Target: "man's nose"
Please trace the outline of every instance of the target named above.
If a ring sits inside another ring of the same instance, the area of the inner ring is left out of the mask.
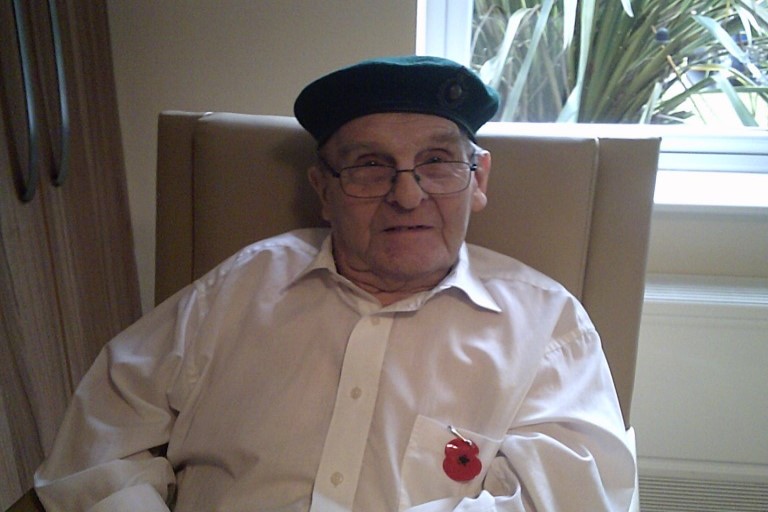
[[[395,177],[392,188],[386,198],[388,202],[396,203],[401,207],[405,209],[415,209],[427,196],[418,183],[418,175],[411,171],[399,171]]]

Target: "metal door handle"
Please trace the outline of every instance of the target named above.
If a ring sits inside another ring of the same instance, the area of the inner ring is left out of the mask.
[[[50,20],[57,77],[60,114],[60,142],[58,156],[54,154],[53,163],[52,181],[55,186],[59,186],[63,184],[68,174],[69,168],[70,138],[70,124],[67,91],[65,67],[64,63],[61,36],[61,32],[57,9],[56,0],[48,0]]]
[[[28,150],[27,168],[21,170],[16,181],[19,198],[24,202],[31,201],[35,195],[38,184],[41,155],[40,130],[37,120],[37,104],[35,99],[32,66],[29,53],[30,45],[23,13],[24,0],[14,0],[13,4],[22,74],[27,120]],[[67,177],[69,170],[70,140],[70,124],[65,67],[63,56],[61,33],[56,0],[48,0],[49,13],[58,88],[60,124],[60,143],[53,151],[51,179],[54,186],[61,186]]]
[[[40,163],[40,136],[37,122],[36,105],[34,94],[31,65],[29,53],[29,43],[22,10],[22,0],[14,0],[13,4],[22,73],[22,77],[26,107],[27,120],[28,152],[27,169],[21,169],[16,182],[18,196],[22,202],[31,201],[35,194],[38,181],[38,171]]]

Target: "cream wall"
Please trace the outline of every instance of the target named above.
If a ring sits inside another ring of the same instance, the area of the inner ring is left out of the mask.
[[[722,278],[752,278],[768,283],[768,208],[693,208],[657,207],[652,219],[648,266],[648,274],[668,274],[694,276],[710,276]]]
[[[302,86],[323,73],[365,58],[382,55],[413,53],[415,48],[417,0],[108,0],[113,56],[137,260],[144,308],[153,305],[154,257],[156,118],[161,110],[219,111],[291,115],[293,101]]]

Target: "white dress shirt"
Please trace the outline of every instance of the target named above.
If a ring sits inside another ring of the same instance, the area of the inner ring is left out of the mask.
[[[109,343],[77,389],[51,454],[35,475],[37,491],[48,511],[168,511],[202,511],[493,511],[575,511],[628,510],[636,471],[612,382],[597,334],[581,305],[559,284],[515,260],[465,243],[453,271],[435,288],[385,307],[336,272],[327,230],[298,230],[249,246],[172,297]],[[443,468],[446,444],[456,437],[449,426],[479,448],[482,472],[467,482],[453,481]],[[155,449],[167,444],[167,454]]]

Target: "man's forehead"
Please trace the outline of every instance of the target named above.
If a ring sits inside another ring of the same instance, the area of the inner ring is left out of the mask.
[[[436,116],[420,114],[400,113],[384,113],[371,115],[355,119],[341,127],[329,140],[326,144],[342,154],[363,149],[377,149],[395,143],[453,145],[459,145],[468,140],[468,136],[452,121]]]

